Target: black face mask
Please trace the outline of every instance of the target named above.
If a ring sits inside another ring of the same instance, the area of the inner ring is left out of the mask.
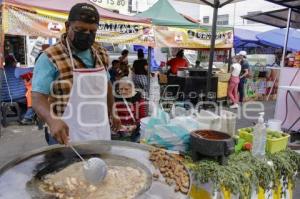
[[[90,48],[93,44],[95,40],[96,34],[94,33],[87,33],[76,31],[74,31],[74,38],[72,42],[73,46],[78,50],[80,51],[84,51]]]

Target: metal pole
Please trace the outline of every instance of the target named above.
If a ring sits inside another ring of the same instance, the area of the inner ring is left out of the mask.
[[[4,52],[5,38],[5,34],[3,29],[2,27],[0,33],[0,92],[2,89],[2,81],[4,77],[4,71],[3,73],[4,68],[3,67],[5,59],[4,56]],[[0,22],[1,28],[2,26],[3,22],[4,18],[3,20],[4,7],[2,4],[0,8],[1,10]],[[0,102],[1,104],[2,95],[1,91],[0,94]],[[1,116],[2,114],[0,109],[0,111],[0,121],[2,120]],[[1,127],[1,123],[0,125]]]
[[[288,45],[289,39],[289,38],[291,23],[292,10],[293,9],[289,8],[288,19],[286,26],[286,32],[285,36],[283,49],[281,62],[280,65],[281,68],[285,67],[285,57]],[[267,98],[267,101],[269,101],[270,96],[274,89],[275,84],[278,79],[280,78],[281,72],[279,72],[279,75],[277,75],[274,81]]]
[[[229,73],[231,68],[232,62],[232,49],[229,49],[228,62],[228,71]]]
[[[0,24],[1,28],[2,26],[0,33],[0,68],[3,68],[4,64],[3,64],[5,60],[4,56],[4,52],[5,38],[5,34],[3,26],[4,22],[4,5],[1,5]]]
[[[285,62],[285,58],[287,49],[289,34],[290,29],[290,25],[292,10],[293,9],[289,8],[288,17],[287,25],[286,30],[285,41],[283,51],[282,58],[281,67],[284,67]]]
[[[220,3],[220,1],[218,0],[214,0],[214,10],[213,15],[212,32],[211,42],[210,51],[209,64],[207,76],[207,82],[206,97],[207,99],[210,98],[211,89],[211,85],[212,71],[214,58],[215,44],[217,28],[217,24],[218,10]]]
[[[288,18],[286,30],[285,41],[282,55],[281,68],[285,67],[285,60],[286,54],[288,43],[290,29],[290,25],[291,19],[292,9],[290,8],[289,7]],[[271,94],[272,93],[277,80],[280,78],[281,72],[279,72],[279,76],[278,74],[275,79],[267,97],[267,101],[268,101]]]
[[[148,98],[148,103],[149,101],[147,109],[148,115],[150,115],[150,84],[151,80],[150,82],[151,74],[151,58],[152,60],[151,55],[152,47],[149,46],[148,49],[148,71],[147,75],[148,79],[147,77],[148,86],[147,84],[146,98]]]
[[[150,96],[150,85],[151,71],[151,58],[152,60],[151,55],[152,47],[148,47],[148,59],[147,57],[148,61],[147,59],[148,63],[148,75],[147,73],[148,79],[147,78],[148,82],[148,86],[146,96],[147,94],[148,100]]]

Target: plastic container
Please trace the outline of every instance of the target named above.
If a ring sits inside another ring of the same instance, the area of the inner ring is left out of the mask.
[[[251,142],[252,144],[253,140],[253,134],[251,133],[247,133],[249,132],[244,131],[244,129],[240,129],[238,130],[239,136],[239,137],[243,139],[247,142]]]
[[[267,138],[266,147],[266,152],[270,153],[272,154],[286,149],[288,144],[288,141],[290,136],[289,134],[281,133],[285,136],[281,138],[273,138],[271,139]],[[252,143],[253,141],[253,133],[249,133],[244,129],[248,129],[247,128],[243,128],[238,130],[240,138],[245,140],[245,142],[249,142]]]
[[[221,82],[227,82],[227,84],[230,79],[231,75],[231,73],[217,73],[216,76],[218,77],[218,81]]]
[[[281,131],[281,126],[282,122],[279,120],[275,119],[271,119],[269,120],[268,121],[268,128],[276,131]]]
[[[275,138],[271,139],[267,139],[266,151],[272,154],[286,149],[288,144],[288,142],[290,135],[282,133],[285,135],[285,136],[281,138],[273,139]]]

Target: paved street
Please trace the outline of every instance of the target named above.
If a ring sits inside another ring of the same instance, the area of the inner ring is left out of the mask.
[[[1,130],[2,135],[0,139],[0,165],[2,165],[6,162],[21,154],[41,147],[46,146],[46,141],[45,143],[43,131],[39,131],[36,126],[24,126],[12,125],[14,126],[10,126],[7,128],[2,128]]]

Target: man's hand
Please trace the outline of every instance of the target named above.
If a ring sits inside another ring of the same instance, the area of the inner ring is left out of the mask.
[[[112,116],[111,123],[111,127],[112,131],[117,132],[121,129],[121,120],[119,118],[113,117]]]
[[[50,131],[53,137],[61,144],[63,144],[67,145],[69,140],[69,129],[66,123],[63,121],[59,119],[57,119],[53,121],[49,124]]]

